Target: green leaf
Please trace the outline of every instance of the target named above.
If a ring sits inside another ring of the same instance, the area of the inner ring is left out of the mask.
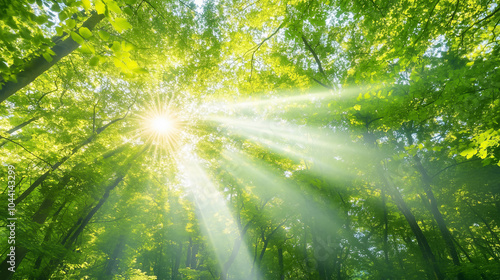
[[[125,7],[123,10],[124,13],[130,16],[133,16],[134,15],[133,10],[129,7]]]
[[[76,25],[76,21],[72,19],[68,19],[66,22],[67,27],[70,29],[74,28]]]
[[[143,74],[149,73],[149,71],[145,68],[139,67],[141,68],[137,68],[133,70],[134,73]]]
[[[98,65],[99,63],[99,57],[97,56],[93,56],[89,61],[89,65],[94,67]]]
[[[58,36],[62,36],[63,34],[63,28],[59,26],[58,26],[55,28],[57,33],[55,34]]]
[[[129,5],[132,5],[136,3],[136,0],[125,0],[125,3]]]
[[[112,46],[111,47],[111,48],[115,54],[120,52],[121,50],[121,46],[119,42],[118,41],[114,41]]]
[[[111,23],[115,30],[120,33],[124,30],[131,29],[132,27],[130,23],[124,18],[116,18],[115,21],[111,21]]]
[[[82,3],[85,10],[88,11],[91,9],[91,4],[90,0],[82,0]]]
[[[477,150],[474,148],[469,148],[465,150],[460,153],[460,155],[466,157],[468,159],[469,159],[477,153]]]
[[[47,53],[43,53],[42,55],[47,62],[50,62],[54,59]]]
[[[98,33],[99,37],[103,40],[105,41],[109,40],[110,36],[111,35],[107,32],[103,30],[99,30]]]
[[[91,36],[92,38],[92,33],[89,29],[85,27],[81,27],[79,30],[80,35],[86,39],[90,38]]]
[[[104,14],[106,11],[106,7],[104,3],[100,0],[96,0],[95,4],[95,8],[98,14]]]
[[[358,111],[361,109],[361,106],[357,104],[353,107],[353,108]]]
[[[54,3],[51,7],[50,9],[55,12],[60,12],[61,10],[61,9],[58,3]]]
[[[110,10],[118,14],[121,14],[122,12],[120,8],[116,2],[111,0],[112,1],[108,1],[106,4],[109,10]]]
[[[126,50],[127,52],[135,49],[135,46],[133,44],[126,42],[122,42],[122,48],[125,52]]]
[[[81,36],[74,32],[71,32],[71,38],[76,42],[81,45],[84,43],[84,39]]]
[[[86,54],[91,54],[95,53],[95,49],[94,49],[93,45],[92,45],[88,43],[84,43],[84,45],[83,43],[79,49],[80,52]]]

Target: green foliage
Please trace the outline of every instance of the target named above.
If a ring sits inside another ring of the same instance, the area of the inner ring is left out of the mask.
[[[43,68],[33,81],[0,104],[0,158],[4,164],[16,166],[16,197],[26,194],[16,205],[18,221],[16,248],[28,250],[13,276],[1,270],[0,279],[185,279],[496,279],[500,277],[500,176],[499,7],[496,1],[262,1],[184,1],[88,0],[20,1],[0,4],[0,85],[24,81],[26,69],[56,61],[55,66]],[[152,131],[151,115],[164,110],[172,115],[175,132],[164,138]],[[67,40],[78,43],[77,51],[64,55],[61,46]],[[0,208],[8,209],[8,188],[0,196]],[[5,226],[0,232],[0,241],[6,249],[9,232]],[[103,17],[94,28],[84,24],[95,15]],[[0,178],[8,179],[8,170],[3,167]],[[9,215],[3,211],[0,215],[5,224]]]

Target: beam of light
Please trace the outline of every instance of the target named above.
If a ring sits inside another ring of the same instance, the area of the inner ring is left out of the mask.
[[[293,181],[286,181],[283,176],[279,176],[270,171],[274,168],[262,160],[253,160],[243,152],[239,151],[235,151],[225,150],[223,154],[224,162],[220,165],[224,168],[234,177],[244,181],[244,184],[249,184],[255,187],[256,197],[262,197],[269,196],[278,198],[283,201],[282,206],[288,214],[312,215],[323,222],[328,226],[335,227],[339,225],[335,219],[331,212],[326,211],[317,207],[313,197],[305,194],[301,190],[299,185]],[[273,217],[277,220],[284,218],[270,211],[270,215],[276,215]]]
[[[341,148],[345,151],[351,151],[356,152],[356,149],[351,149],[346,143],[352,143],[352,141],[345,135],[331,131],[309,128],[305,126],[293,126],[282,123],[251,120],[244,120],[226,117],[208,117],[209,120],[229,126],[231,131],[238,133],[251,135],[271,140],[284,139],[288,142],[303,145],[329,149],[336,148]]]
[[[325,129],[311,128],[285,125],[276,123],[253,121],[244,121],[227,118],[213,118],[226,124],[230,124],[228,130],[249,140],[273,152],[275,152],[304,166],[314,174],[331,182],[344,182],[353,178],[359,175],[359,167],[369,164],[376,156],[372,150],[368,149],[360,143],[354,143],[348,136]],[[345,158],[350,160],[346,162],[355,162],[355,166],[346,164]]]
[[[208,237],[217,257],[221,270],[230,257],[233,249],[234,245],[241,241],[239,251],[236,259],[230,268],[231,274],[236,274],[238,279],[242,279],[250,273],[252,265],[248,249],[245,242],[245,236],[241,236],[238,223],[233,217],[226,201],[219,191],[202,166],[201,160],[193,153],[186,148],[183,152],[183,157],[178,160],[181,179],[186,192],[194,201],[198,218],[201,224],[202,231]]]
[[[326,128],[309,128],[305,126],[293,126],[282,123],[258,121],[252,120],[237,120],[232,118],[214,117],[211,120],[225,125],[229,132],[242,136],[255,142],[260,143],[285,156],[289,153],[293,154],[293,150],[307,150],[309,155],[330,155],[331,158],[364,157],[369,157],[373,155],[362,144],[353,142],[348,135],[330,130]]]
[[[367,91],[363,87],[357,86],[331,91],[327,91],[316,93],[300,94],[296,94],[281,96],[278,94],[274,97],[270,97],[266,99],[254,100],[247,100],[233,103],[229,103],[225,100],[223,102],[228,109],[240,109],[246,107],[274,106],[280,104],[292,103],[310,101],[310,102],[321,101],[337,98],[348,98],[356,96],[360,93]]]

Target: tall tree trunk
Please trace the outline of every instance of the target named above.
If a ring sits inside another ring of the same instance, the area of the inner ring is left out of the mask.
[[[379,166],[379,173],[390,192],[391,196],[395,202],[398,208],[402,213],[407,221],[418,242],[418,246],[422,254],[424,261],[426,264],[425,270],[427,273],[430,279],[434,279],[441,280],[445,279],[445,275],[441,271],[439,266],[427,240],[410,209],[406,204],[399,191],[389,178],[388,178],[383,169]]]
[[[50,49],[56,54],[52,58],[52,62],[49,62],[41,55],[33,59],[33,61],[26,66],[24,70],[17,74],[17,82],[9,81],[2,85],[0,92],[0,103],[2,102],[12,95],[32,82],[39,76],[49,69],[64,57],[76,50],[80,45],[71,38],[69,35],[66,39],[57,43]],[[81,26],[91,30],[104,18],[104,14],[98,14],[94,12]]]
[[[64,156],[63,158],[53,165],[52,164],[51,168],[38,178],[35,182],[31,184],[29,188],[24,191],[13,203],[18,204],[22,201],[44,181],[51,173],[57,169],[64,163],[72,156],[77,153],[80,149],[90,143],[101,133],[112,124],[124,119],[126,117],[122,117],[111,121],[105,125],[101,127],[94,133],[85,140],[83,141],[74,148],[72,150],[69,155]]]
[[[185,267],[191,267],[190,262],[191,264],[191,255],[193,243],[192,245],[192,239],[190,235],[189,239],[189,243],[187,249],[187,254],[186,258]]]
[[[70,230],[61,243],[65,248],[69,249],[73,245],[76,240],[93,217],[107,200],[109,197],[111,191],[119,185],[126,175],[126,174],[131,167],[133,163],[148,147],[146,145],[142,150],[133,156],[121,171],[119,176],[109,185],[106,188],[104,193],[99,201],[90,211],[84,218],[80,218],[74,226]],[[51,274],[61,261],[61,259],[56,260],[52,259],[47,266],[43,275],[40,276],[39,280],[49,279]]]
[[[441,213],[439,210],[439,206],[431,188],[431,182],[432,180],[423,166],[418,156],[416,154],[413,158],[416,164],[416,168],[420,173],[422,178],[424,190],[429,201],[430,205],[431,213],[432,213],[444,240],[448,251],[450,255],[455,266],[460,267],[460,261],[451,234]],[[460,273],[457,275],[459,280],[465,279],[463,273]]]
[[[179,241],[179,243],[177,253],[175,259],[174,265],[172,271],[172,275],[171,279],[173,280],[177,280],[180,279],[179,274],[180,263],[182,255],[182,250],[183,246],[182,241]]]
[[[109,259],[108,259],[101,279],[112,279],[114,275],[118,274],[118,267],[119,261],[123,253],[123,251],[125,247],[126,240],[126,236],[122,233],[118,238],[118,242],[113,251]]]
[[[283,253],[282,245],[279,245],[278,248],[278,262],[279,268],[278,270],[279,274],[279,278],[280,280],[284,280],[285,279],[284,270]]]
[[[388,234],[388,211],[387,207],[385,190],[383,189],[381,190],[383,213],[384,234],[383,239],[383,247],[385,262],[386,262],[387,268],[388,273],[385,273],[385,277],[387,277],[387,279],[392,279],[392,264],[389,258]]]
[[[240,232],[240,237],[235,239],[232,252],[228,260],[224,264],[220,275],[220,279],[223,280],[227,279],[228,270],[232,264],[236,259],[238,253],[242,243],[243,243],[243,238],[246,233],[252,222],[250,220]]]
[[[190,268],[195,269],[197,269],[197,263],[196,256],[198,253],[199,248],[199,244],[197,243],[195,243],[192,248],[191,255],[191,259]]]

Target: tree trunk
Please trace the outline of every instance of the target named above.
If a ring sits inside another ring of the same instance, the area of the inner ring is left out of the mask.
[[[278,254],[279,274],[279,278],[280,280],[284,280],[285,279],[284,270],[283,253],[282,245],[279,245],[278,250]]]
[[[180,279],[179,274],[180,263],[182,255],[182,251],[183,245],[181,241],[180,240],[174,264],[172,271],[172,275],[171,279],[173,280],[177,280]]]
[[[52,165],[50,170],[47,171],[42,175],[33,183],[31,184],[29,188],[24,191],[13,203],[18,204],[22,201],[36,188],[51,174],[51,172],[56,170],[72,156],[76,153],[83,147],[90,143],[101,133],[112,124],[124,119],[123,117],[111,121],[105,125],[99,128],[96,133],[94,133],[74,148],[72,150],[69,155],[66,156],[53,165]]]
[[[431,178],[421,163],[419,158],[416,154],[413,158],[416,164],[416,168],[420,173],[422,177],[423,184],[424,190],[430,203],[430,208],[433,215],[437,223],[439,229],[445,242],[448,252],[452,258],[454,266],[460,267],[460,261],[450,232],[447,227],[443,217],[439,209],[438,203],[435,197],[431,188]],[[458,279],[461,280],[465,279],[463,273],[458,273]]]
[[[391,276],[392,272],[392,264],[389,258],[388,234],[388,211],[387,207],[385,190],[382,189],[381,192],[383,208],[383,221],[384,227],[383,246],[384,256],[387,267],[387,274],[386,272],[384,276],[388,279],[392,279],[393,277]]]
[[[110,257],[107,261],[104,271],[103,278],[101,279],[112,279],[114,275],[118,274],[118,267],[119,261],[123,253],[123,251],[125,247],[126,240],[126,236],[122,233],[118,238],[118,242],[116,246],[113,251],[112,255]]]
[[[17,79],[17,82],[9,81],[2,85],[0,92],[0,103],[2,102],[12,95],[32,82],[39,76],[49,69],[64,57],[77,49],[80,45],[69,36],[63,41],[59,42],[50,49],[56,54],[52,58],[52,62],[49,62],[41,55],[37,57],[22,71],[16,75]],[[94,12],[81,26],[91,30],[104,18],[104,14],[98,14]]]
[[[380,166],[379,169],[379,173],[390,191],[391,196],[395,202],[397,206],[402,213],[406,219],[409,225],[417,240],[419,248],[422,254],[424,261],[426,265],[425,269],[430,279],[434,279],[441,280],[445,279],[445,275],[441,271],[439,266],[426,238],[411,211],[403,199],[399,191],[389,178],[387,178],[385,173]]]
[[[252,221],[249,221],[245,226],[240,232],[240,237],[235,240],[234,243],[232,252],[229,258],[225,264],[223,265],[220,277],[221,280],[223,280],[227,279],[227,277],[228,271],[230,267],[235,260],[239,251],[241,245],[243,241],[243,238],[247,231]]]

